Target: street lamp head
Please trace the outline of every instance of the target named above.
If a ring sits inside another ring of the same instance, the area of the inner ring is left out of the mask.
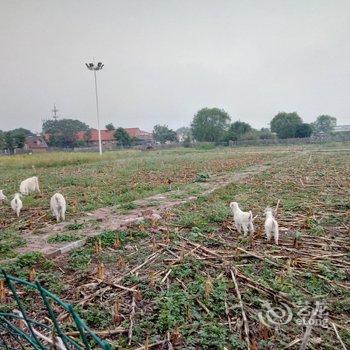
[[[94,63],[87,63],[85,64],[88,69],[91,70],[97,71],[102,69],[104,66],[105,65],[101,62],[98,62],[96,66]]]
[[[102,62],[98,62],[94,69],[97,70],[101,70],[103,68],[104,64]]]
[[[85,64],[88,69],[90,70],[94,70],[94,64],[92,63],[87,63]]]

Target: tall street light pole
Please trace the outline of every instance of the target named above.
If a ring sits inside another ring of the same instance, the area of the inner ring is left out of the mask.
[[[86,63],[86,67],[90,70],[94,72],[95,93],[96,101],[97,124],[98,129],[99,149],[99,154],[102,155],[102,149],[101,132],[100,128],[99,111],[98,92],[97,86],[97,82],[96,71],[98,71],[102,69],[104,65],[102,62],[98,62],[97,64],[91,63]]]

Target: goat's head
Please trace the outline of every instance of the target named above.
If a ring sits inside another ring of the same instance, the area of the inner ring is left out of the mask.
[[[231,210],[233,211],[237,211],[239,208],[238,203],[236,202],[231,202],[230,205]]]
[[[264,214],[267,216],[273,216],[274,214],[274,210],[272,208],[268,207],[266,209],[265,207]]]

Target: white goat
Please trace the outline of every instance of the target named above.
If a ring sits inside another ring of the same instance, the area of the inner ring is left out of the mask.
[[[6,196],[3,192],[3,190],[0,190],[0,203],[1,205],[3,201],[7,201],[7,197]]]
[[[60,220],[61,218],[64,222],[65,218],[66,206],[66,201],[62,194],[58,193],[55,193],[51,198],[50,203],[50,207],[54,216],[55,216],[58,223]]]
[[[19,193],[15,193],[14,197],[11,202],[11,206],[13,210],[13,212],[14,210],[19,218],[19,216],[20,212],[23,206],[21,199],[20,200],[21,194]]]
[[[247,212],[243,212],[239,207],[238,203],[236,202],[231,202],[230,205],[231,210],[234,217],[235,224],[237,229],[240,234],[241,232],[241,228],[243,228],[244,235],[246,236],[248,232],[253,233],[254,233],[253,218],[253,216],[251,211]]]
[[[21,194],[26,195],[27,195],[31,192],[35,192],[36,191],[40,193],[41,193],[40,190],[39,186],[38,177],[37,176],[33,176],[22,181],[20,185],[20,190]]]
[[[270,241],[270,240],[273,234],[274,240],[276,245],[278,245],[279,235],[279,229],[278,224],[276,220],[273,215],[273,209],[269,208],[266,208],[265,211],[266,218],[265,221],[265,232],[267,240]]]

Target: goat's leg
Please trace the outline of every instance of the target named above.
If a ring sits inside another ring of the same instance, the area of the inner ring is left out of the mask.
[[[274,232],[274,240],[276,245],[278,245],[279,236],[279,232],[278,229],[275,229]]]
[[[265,234],[268,242],[269,240],[270,242],[271,236],[271,231],[269,230],[265,230]]]

